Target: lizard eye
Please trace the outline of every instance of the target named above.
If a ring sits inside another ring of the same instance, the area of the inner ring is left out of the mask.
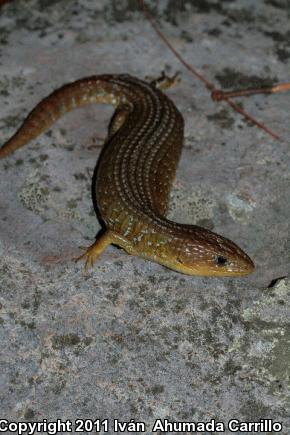
[[[218,266],[222,266],[226,265],[228,261],[227,258],[226,258],[223,256],[220,255],[215,257],[215,261]]]

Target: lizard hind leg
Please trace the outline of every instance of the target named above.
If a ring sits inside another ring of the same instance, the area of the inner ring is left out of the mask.
[[[169,76],[163,71],[162,71],[160,76],[150,81],[150,84],[155,87],[159,89],[164,90],[174,87],[181,81],[180,73],[178,72],[173,75],[174,76]]]
[[[113,116],[110,122],[109,127],[108,136],[109,138],[113,136],[122,126],[125,122],[128,116],[132,111],[132,107],[128,104],[123,103],[118,106],[117,107]]]

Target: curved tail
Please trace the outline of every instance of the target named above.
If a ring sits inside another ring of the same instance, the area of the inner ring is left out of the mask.
[[[0,150],[0,159],[5,157],[24,145],[37,137],[42,133],[48,130],[61,116],[79,106],[95,103],[110,103],[116,105],[120,103],[120,98],[125,96],[124,89],[121,89],[120,82],[114,80],[114,76],[102,75],[104,76],[94,76],[78,80],[72,83],[63,86],[55,91],[39,103],[29,114],[15,134],[4,144]]]

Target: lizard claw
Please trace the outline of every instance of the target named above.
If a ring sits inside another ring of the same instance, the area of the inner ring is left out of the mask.
[[[88,247],[79,247],[83,250],[85,250],[85,252],[81,255],[73,260],[76,262],[77,262],[81,260],[85,260],[85,264],[84,268],[86,272],[89,268],[93,267],[99,255],[99,253],[96,249],[96,245],[94,242],[94,244]]]

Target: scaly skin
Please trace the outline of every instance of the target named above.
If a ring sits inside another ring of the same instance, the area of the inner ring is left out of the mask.
[[[107,246],[113,243],[125,249],[128,253],[155,261],[177,271],[191,275],[218,276],[234,276],[250,274],[254,269],[254,265],[250,258],[236,245],[230,240],[198,226],[181,224],[170,221],[165,217],[171,187],[182,149],[184,124],[182,116],[174,104],[157,86],[158,82],[151,84],[128,75],[101,75],[82,79],[58,89],[36,106],[13,137],[0,149],[0,158],[3,158],[49,129],[52,124],[65,113],[82,105],[94,103],[110,103],[116,105],[116,111],[110,125],[108,138],[98,163],[94,186],[95,198],[105,230],[99,235],[94,243],[81,258],[86,258],[86,265],[92,265]],[[170,80],[165,78],[159,85],[163,88],[171,86]]]

